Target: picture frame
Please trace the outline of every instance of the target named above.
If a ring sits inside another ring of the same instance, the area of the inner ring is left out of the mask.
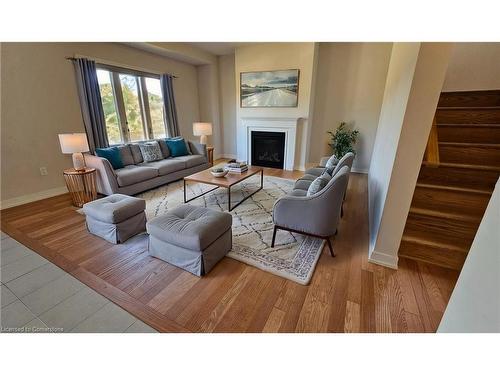
[[[287,69],[283,70],[261,71],[240,72],[240,108],[292,108],[298,106],[298,102],[300,73],[300,69]]]

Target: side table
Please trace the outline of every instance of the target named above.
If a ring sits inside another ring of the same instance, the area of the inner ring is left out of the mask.
[[[209,162],[212,167],[213,165],[213,159],[214,147],[207,147],[207,151],[208,161]]]
[[[96,183],[96,168],[85,168],[84,170],[78,171],[73,168],[63,170],[63,175],[68,189],[70,193],[74,206],[81,207],[86,203],[94,200],[97,198]]]

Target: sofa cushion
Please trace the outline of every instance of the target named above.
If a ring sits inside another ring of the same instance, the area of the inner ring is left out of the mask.
[[[117,169],[122,168],[124,166],[122,161],[120,151],[118,147],[109,147],[107,148],[96,148],[95,151],[96,155],[100,157],[105,158],[110,162],[113,168],[113,169]]]
[[[323,167],[314,167],[316,168],[311,168],[306,170],[305,173],[305,175],[309,175],[311,176],[318,177],[327,169]]]
[[[138,164],[144,162],[140,148],[137,144],[129,144],[133,156],[134,162],[134,164]]]
[[[299,189],[307,191],[312,182],[313,181],[307,180],[297,180],[294,185],[294,189]]]
[[[310,174],[304,174],[303,176],[298,179],[301,180],[313,181],[319,176],[317,176]]]
[[[103,222],[116,224],[124,221],[144,211],[146,206],[144,199],[137,198],[121,194],[115,194],[84,204],[83,210],[86,215]]]
[[[120,152],[121,157],[123,165],[124,166],[135,164],[135,162],[129,145],[128,144],[120,146],[117,146]]]
[[[306,190],[298,189],[294,189],[288,194],[291,196],[305,196],[307,195],[307,191]]]
[[[159,145],[157,141],[153,141],[149,142],[139,143],[139,145],[144,162],[150,162],[154,161],[161,160],[163,159],[163,155]]]
[[[166,175],[186,168],[186,163],[178,158],[170,158],[157,161],[146,163],[140,164],[146,167],[153,168],[157,170],[159,175]]]
[[[147,230],[150,235],[170,244],[197,251],[202,251],[232,227],[232,215],[227,213],[201,207],[184,204],[169,211],[165,214],[157,217],[151,220],[147,223]]]
[[[171,156],[174,157],[188,155],[189,153],[188,148],[186,142],[183,138],[167,138],[165,140],[169,149]]]
[[[206,163],[207,161],[206,157],[201,155],[188,155],[184,156],[180,156],[173,159],[176,160],[184,162],[186,166],[185,168],[189,168]]]
[[[166,139],[161,139],[157,141],[159,145],[164,158],[168,158],[172,155],[170,155],[170,151],[165,140]]]
[[[130,165],[123,168],[116,170],[117,180],[119,187],[127,186],[150,179],[158,176],[159,174],[157,169],[146,166]]]

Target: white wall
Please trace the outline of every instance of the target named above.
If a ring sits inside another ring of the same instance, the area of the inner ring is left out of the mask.
[[[224,157],[235,158],[237,153],[236,142],[236,108],[237,104],[236,95],[235,64],[235,55],[233,54],[227,55],[219,56],[218,60],[219,70],[219,99],[221,119],[222,129],[222,150],[217,154],[222,154]]]
[[[238,158],[246,159],[246,155],[241,151],[244,147],[245,139],[241,121],[242,117],[288,117],[301,118],[297,146],[300,151],[295,160],[296,168],[304,168],[307,158],[307,147],[310,135],[309,122],[312,115],[311,100],[311,93],[313,89],[313,79],[315,64],[315,55],[317,51],[316,43],[263,43],[242,47],[238,47],[235,52],[235,77],[237,129],[237,146]],[[285,69],[300,69],[298,101],[298,106],[294,108],[240,108],[240,73],[254,71],[284,70]]]
[[[500,179],[499,179],[475,237],[438,329],[438,332],[466,333],[486,333],[491,332],[500,333],[500,204]]]
[[[445,75],[451,49],[451,45],[442,43],[395,43],[392,50],[382,107],[369,174],[369,206],[370,238],[369,261],[396,268],[398,259],[397,254],[429,133]]]
[[[311,144],[315,146],[310,149],[309,158],[309,163],[317,163],[322,156],[331,155],[332,151],[328,144],[330,139],[326,131],[336,129],[341,121],[346,121],[351,129],[356,129],[360,131],[356,147],[356,157],[352,170],[368,173],[369,167],[378,124],[392,47],[392,43],[320,43],[319,48],[316,93],[314,103],[314,118],[311,128]]]
[[[64,192],[63,169],[71,167],[71,156],[61,154],[57,133],[84,132],[73,66],[66,58],[78,54],[156,72],[170,72],[180,77],[173,81],[181,133],[188,138],[192,138],[192,122],[199,120],[198,85],[196,68],[191,65],[115,43],[3,43],[1,57],[1,83],[2,87],[1,106],[1,134],[1,196],[2,204],[12,202],[18,203],[24,200],[35,199]],[[43,166],[47,167],[49,174],[41,177],[39,168]]]
[[[445,80],[443,87],[443,91],[451,91],[484,90],[500,89],[500,43],[455,43]]]

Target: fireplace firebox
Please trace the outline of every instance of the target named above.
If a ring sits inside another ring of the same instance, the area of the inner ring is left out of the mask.
[[[283,169],[284,167],[285,141],[285,132],[251,131],[251,165]]]

